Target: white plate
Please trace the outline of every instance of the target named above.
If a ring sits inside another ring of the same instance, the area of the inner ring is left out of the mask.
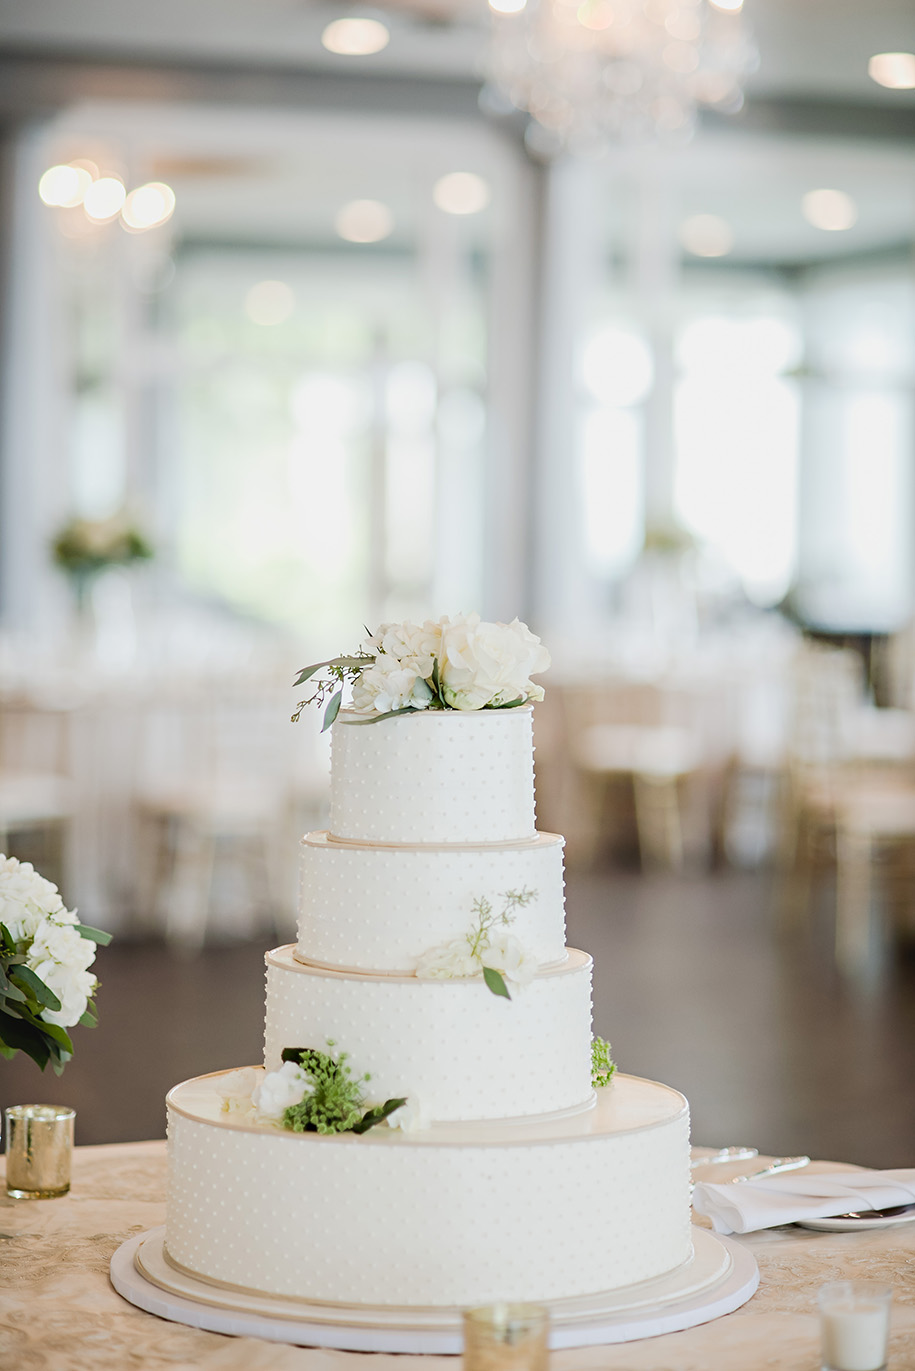
[[[877,1210],[870,1214],[865,1213],[860,1219],[847,1216],[826,1217],[797,1222],[796,1226],[817,1231],[830,1232],[848,1232],[869,1229],[880,1229],[896,1227],[915,1222],[915,1203],[909,1205],[893,1207],[904,1210],[900,1213],[889,1213]]]

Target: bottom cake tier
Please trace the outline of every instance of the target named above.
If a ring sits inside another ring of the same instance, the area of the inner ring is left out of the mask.
[[[618,1289],[671,1271],[690,1257],[689,1122],[687,1100],[667,1086],[622,1075],[597,1092],[596,1106],[575,1116],[502,1123],[442,1124],[407,1135],[382,1125],[361,1136],[298,1134],[272,1126],[237,1122],[224,1111],[220,1083],[228,1072],[187,1081],[169,1093],[169,1181],[165,1252],[170,1264],[218,1286],[316,1302],[396,1306],[465,1306],[502,1300],[547,1301]]]

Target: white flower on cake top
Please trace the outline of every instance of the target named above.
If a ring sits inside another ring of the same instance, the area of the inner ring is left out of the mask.
[[[353,656],[341,656],[302,669],[294,684],[314,681],[313,695],[299,704],[293,718],[297,719],[305,705],[326,703],[323,728],[329,727],[340,710],[346,682],[352,686],[352,709],[369,722],[415,710],[442,709],[465,711],[511,708],[542,699],[544,690],[530,679],[550,667],[550,655],[538,637],[517,619],[508,624],[482,621],[476,613],[422,623],[383,624]],[[324,667],[328,674],[316,677]]]

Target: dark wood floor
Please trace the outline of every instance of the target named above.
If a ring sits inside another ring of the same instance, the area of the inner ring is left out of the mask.
[[[764,875],[727,872],[703,877],[572,873],[567,884],[569,941],[595,955],[594,1030],[611,1040],[621,1069],[677,1085],[691,1100],[694,1141],[717,1144],[748,1143],[775,1154],[802,1152],[874,1166],[915,1166],[915,957],[897,951],[880,975],[856,986],[843,983],[832,966],[827,907],[806,934],[787,945],[772,932],[770,880]],[[267,935],[259,942],[209,947],[197,960],[178,960],[157,944],[116,943],[99,954],[101,1024],[97,1030],[77,1030],[77,1055],[62,1078],[44,1076],[24,1057],[0,1065],[0,1103],[69,1101],[78,1111],[77,1140],[84,1143],[140,1139],[164,1135],[164,1096],[171,1085],[191,1075],[261,1060],[263,1010],[263,950],[276,939]]]

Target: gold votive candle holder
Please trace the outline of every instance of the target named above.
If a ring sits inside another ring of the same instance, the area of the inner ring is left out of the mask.
[[[501,1303],[465,1310],[463,1318],[464,1339],[463,1358],[464,1371],[548,1371],[549,1312],[544,1306],[522,1303]]]
[[[66,1106],[48,1105],[20,1105],[5,1108],[6,1191],[9,1196],[19,1199],[48,1199],[66,1194],[70,1188],[75,1110]]]

